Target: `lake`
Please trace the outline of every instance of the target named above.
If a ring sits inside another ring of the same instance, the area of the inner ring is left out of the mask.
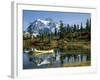
[[[35,52],[32,54],[30,54],[30,51],[27,51],[23,53],[23,69],[30,69],[45,68],[50,68],[65,67],[71,67],[78,66],[76,67],[81,66],[87,66],[88,65],[89,67],[91,59],[90,56],[90,54],[83,54],[83,52],[81,51],[62,51],[58,49],[54,49],[54,52],[52,53],[48,53],[39,55],[35,55],[36,53]]]

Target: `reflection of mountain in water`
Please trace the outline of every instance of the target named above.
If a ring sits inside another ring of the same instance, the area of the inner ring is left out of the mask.
[[[58,51],[54,52],[56,53],[50,54],[45,54],[38,56],[31,55],[31,58],[29,54],[30,53],[24,53],[23,56],[23,68],[26,69],[42,68],[57,67],[62,67],[62,65],[67,64],[67,65],[70,64],[75,64],[85,62],[89,60],[88,58],[90,57],[88,55],[76,54],[67,54],[67,55],[63,57],[63,60],[62,58],[62,54],[61,56],[62,52]]]
[[[36,63],[30,61],[29,54],[25,53],[23,55],[23,68],[25,69],[29,69],[36,68],[37,67]],[[33,61],[34,61],[34,60],[33,59]]]

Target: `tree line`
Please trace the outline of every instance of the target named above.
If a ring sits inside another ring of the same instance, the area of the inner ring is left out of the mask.
[[[79,33],[83,33],[81,32],[87,33],[91,31],[91,19],[87,19],[85,26],[83,26],[82,21],[80,25],[79,24],[75,24],[71,25],[67,24],[65,27],[63,21],[60,21],[60,33],[59,31],[60,38],[64,38],[67,34],[76,32]],[[55,29],[55,31],[55,36],[57,33]]]

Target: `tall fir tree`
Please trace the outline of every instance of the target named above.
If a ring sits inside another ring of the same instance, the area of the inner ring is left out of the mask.
[[[74,32],[76,32],[77,28],[76,30],[76,24],[74,24],[74,30],[73,28]]]
[[[87,19],[86,24],[86,32],[89,32],[90,26],[89,27],[90,24],[89,19]]]
[[[60,38],[64,38],[64,26],[63,21],[60,21]]]
[[[83,32],[83,26],[82,21],[80,27],[80,32]]]

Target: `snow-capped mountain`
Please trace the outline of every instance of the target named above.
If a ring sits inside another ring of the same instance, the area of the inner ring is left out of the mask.
[[[34,33],[32,34],[36,33],[40,34],[47,33],[52,33],[50,32],[54,33],[56,28],[56,31],[59,31],[59,24],[56,23],[56,22],[49,18],[45,18],[47,19],[38,19],[31,23],[27,29],[26,31],[29,32]]]

